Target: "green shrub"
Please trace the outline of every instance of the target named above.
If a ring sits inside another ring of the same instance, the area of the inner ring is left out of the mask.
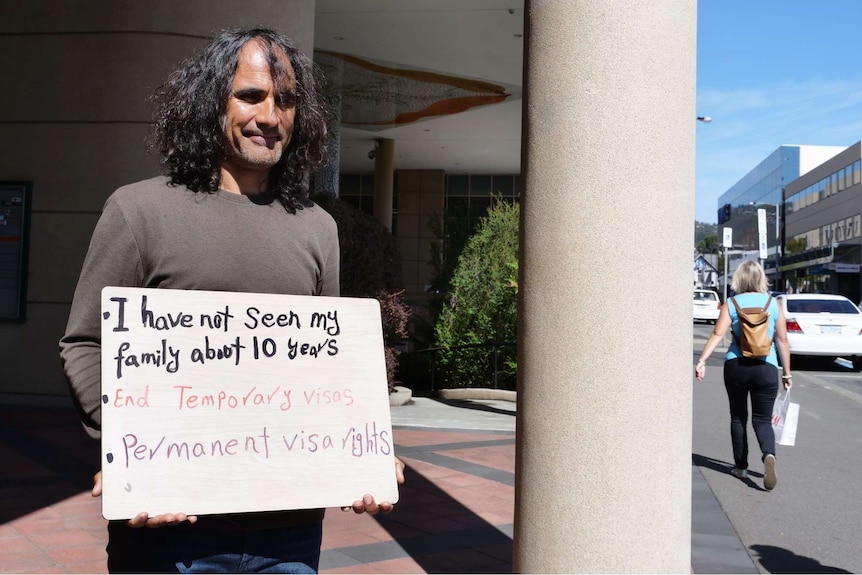
[[[519,205],[495,198],[494,205],[465,245],[451,279],[451,289],[435,326],[436,344],[444,349],[437,353],[438,372],[442,385],[458,387],[490,387],[494,376],[495,353],[492,347],[453,349],[457,346],[493,343],[515,343],[517,334],[517,292],[518,256]],[[516,369],[514,347],[505,347],[497,357],[497,379],[499,387],[514,389]]]
[[[333,216],[338,228],[340,251],[340,290],[342,296],[375,298],[380,302],[383,328],[387,377],[390,392],[394,390],[399,351],[396,346],[407,334],[407,322],[411,312],[409,307],[404,301],[400,270],[400,258],[395,237],[382,225],[373,218],[343,201],[328,195],[321,195],[314,198],[317,203]]]

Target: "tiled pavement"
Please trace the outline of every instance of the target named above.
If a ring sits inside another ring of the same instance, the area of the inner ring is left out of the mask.
[[[401,500],[392,514],[375,518],[332,509],[326,513],[321,561],[321,573],[488,573],[511,572],[514,493],[514,405],[503,402],[441,402],[418,397],[415,404],[392,409],[396,452],[408,463],[407,480],[401,491]],[[0,405],[0,573],[105,573],[105,521],[100,517],[99,501],[89,495],[92,473],[98,463],[98,446],[86,437],[73,411],[65,403],[61,406]],[[698,469],[693,466],[693,509],[692,558],[693,572],[753,572],[751,561]]]
[[[321,573],[395,573],[510,572],[512,548],[514,445],[514,431],[452,430],[398,426],[394,417],[396,451],[409,464],[396,513],[376,518],[330,508],[325,517]],[[99,501],[89,495],[92,474],[98,463],[98,446],[87,438],[71,408],[0,404],[0,573],[106,573],[105,522],[100,515]],[[509,423],[503,426],[514,430],[514,413],[508,412]]]

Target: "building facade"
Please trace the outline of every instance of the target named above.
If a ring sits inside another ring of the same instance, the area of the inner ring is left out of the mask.
[[[788,184],[842,151],[844,147],[824,146],[782,145],[744,176],[720,197],[718,203],[718,218],[719,236],[723,237],[723,228],[732,228],[732,248],[728,251],[727,278],[728,283],[738,263],[746,259],[758,259],[760,255],[760,232],[764,230],[767,257],[762,260],[775,290],[784,291],[785,287],[782,283],[778,265],[782,254],[783,220],[782,207],[785,195],[785,188]],[[765,209],[765,230],[760,229],[758,218],[758,209]]]
[[[862,262],[862,142],[857,142],[788,184],[785,189],[784,206],[785,219],[784,238],[785,254],[782,260],[781,270],[788,290],[811,293],[820,292],[841,294],[858,303],[862,297],[860,266]]]

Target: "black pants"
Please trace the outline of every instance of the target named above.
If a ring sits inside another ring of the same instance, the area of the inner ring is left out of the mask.
[[[748,396],[751,395],[751,405],[752,423],[763,457],[769,454],[775,455],[775,439],[771,421],[773,406],[778,393],[778,371],[776,367],[766,362],[747,358],[738,358],[724,362],[724,379],[730,407],[730,426],[735,468],[748,469],[748,444],[747,433],[748,411]]]

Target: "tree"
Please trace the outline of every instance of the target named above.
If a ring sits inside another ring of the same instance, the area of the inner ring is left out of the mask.
[[[718,229],[717,224],[695,221],[695,231],[693,244],[696,246],[706,237],[710,235],[718,235]]]
[[[787,241],[785,249],[787,254],[793,254],[801,252],[807,250],[807,239],[803,237],[801,238],[794,238]]]
[[[719,243],[718,236],[715,234],[711,234],[706,236],[698,243],[696,248],[699,253],[715,253],[718,251]]]
[[[380,302],[388,384],[391,393],[394,389],[398,353],[397,344],[407,336],[407,323],[411,312],[409,306],[404,302],[400,268],[400,259],[396,239],[387,229],[373,218],[341,200],[327,194],[320,194],[313,199],[333,216],[338,228],[340,251],[340,290],[342,296],[375,298]]]
[[[484,386],[493,380],[496,365],[497,382],[502,387],[514,388],[516,367],[514,359],[513,346],[504,348],[508,353],[498,354],[501,348],[487,347],[482,344],[497,343],[515,343],[517,334],[517,287],[518,263],[519,205],[495,198],[494,204],[465,245],[451,279],[451,288],[435,326],[436,344],[443,349],[438,355],[441,375],[445,384],[457,387]],[[474,345],[478,347],[455,348]]]

